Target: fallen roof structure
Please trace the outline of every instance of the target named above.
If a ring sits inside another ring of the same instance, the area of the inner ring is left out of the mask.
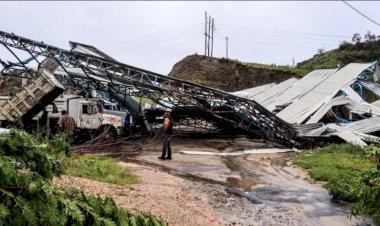
[[[375,70],[377,64],[373,63],[351,63],[340,69],[324,69],[314,70],[301,79],[292,78],[276,85],[268,85],[257,87],[251,89],[238,91],[234,93],[236,95],[248,93],[245,97],[256,101],[283,120],[291,124],[297,131],[300,136],[309,137],[313,137],[317,136],[322,137],[336,136],[348,142],[364,146],[369,142],[380,142],[380,137],[374,136],[373,133],[380,132],[380,100],[374,101],[372,104],[365,101],[363,93],[363,88],[380,97],[380,84],[374,82],[369,79]]]

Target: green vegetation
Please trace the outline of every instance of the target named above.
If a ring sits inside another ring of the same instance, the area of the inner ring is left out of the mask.
[[[364,37],[363,41],[359,34],[354,34],[352,39],[352,43],[345,41],[340,44],[339,48],[330,51],[324,52],[320,52],[309,59],[305,61],[301,62],[297,64],[297,68],[300,69],[310,71],[317,69],[322,69],[337,68],[338,66],[343,67],[349,63],[356,62],[358,63],[363,62],[372,62],[378,60],[380,56],[380,36],[376,36],[368,32]]]
[[[51,141],[43,138],[30,135],[25,132],[13,130],[10,135],[0,137],[0,225],[84,225],[167,225],[162,221],[157,219],[149,215],[142,214],[134,215],[123,209],[117,207],[111,198],[102,198],[91,195],[86,195],[79,191],[69,191],[56,187],[52,183],[52,177],[64,174],[66,167],[66,161],[63,153],[67,145],[64,137],[59,137]]]
[[[68,169],[65,174],[72,176],[82,177],[105,182],[110,183],[122,185],[130,185],[138,181],[138,177],[127,169],[117,164],[117,160],[113,158],[107,157],[96,156],[86,155],[79,155],[74,157],[68,161]]]
[[[305,75],[309,72],[307,69],[301,68],[293,67],[282,65],[271,65],[255,63],[241,63],[244,65],[249,66],[255,68],[262,69],[270,71],[282,72],[296,75],[300,76],[304,76]]]
[[[351,214],[356,215],[362,215],[371,217],[377,225],[380,225],[380,170],[376,169],[376,162],[380,156],[380,148],[372,145],[363,148],[349,144],[344,144],[340,145],[330,145],[315,152],[303,153],[296,158],[293,163],[309,170],[312,179],[327,182],[324,186],[328,189],[334,200],[339,201],[346,201],[352,203]]]

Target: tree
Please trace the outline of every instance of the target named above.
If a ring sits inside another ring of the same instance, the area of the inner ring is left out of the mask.
[[[376,39],[376,35],[371,33],[372,32],[368,30],[364,37],[364,40],[367,41],[375,41]]]
[[[361,35],[359,33],[355,33],[352,38],[352,42],[356,43],[361,42]]]
[[[63,152],[68,146],[65,137],[59,137],[53,140],[49,140],[27,134],[26,132],[13,130],[10,135],[0,137],[0,226],[5,225],[58,225],[56,226],[74,225],[163,225],[166,223],[149,215],[140,214],[136,216],[131,214],[127,211],[117,207],[113,199],[96,197],[92,195],[89,196],[79,191],[68,191],[54,186],[51,180],[54,176],[58,176],[64,173],[66,161]]]
[[[324,48],[319,48],[317,51],[318,54],[322,54],[325,50]]]

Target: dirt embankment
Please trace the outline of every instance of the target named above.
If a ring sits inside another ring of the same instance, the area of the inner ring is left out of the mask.
[[[272,70],[261,68],[257,68],[245,65],[239,62],[221,58],[222,59],[202,56],[195,54],[186,57],[182,60],[175,64],[169,75],[170,76],[207,86],[230,92],[244,89],[271,83],[278,83],[288,79],[296,75],[284,71]]]

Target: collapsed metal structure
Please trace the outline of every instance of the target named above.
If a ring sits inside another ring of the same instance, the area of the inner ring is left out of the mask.
[[[20,62],[14,63],[1,61],[3,67],[2,74],[8,75],[13,71],[22,71],[17,75],[32,78],[37,75],[26,65],[32,61],[39,63],[38,57],[46,57],[54,59],[58,62],[61,68],[55,72],[56,78],[65,86],[88,91],[95,90],[108,98],[116,101],[123,107],[129,110],[137,121],[145,126],[148,131],[152,131],[152,125],[155,117],[160,113],[156,111],[143,111],[141,104],[132,97],[142,97],[150,99],[156,104],[165,108],[171,108],[176,119],[188,127],[216,128],[220,131],[233,131],[238,130],[245,133],[257,135],[283,143],[289,146],[303,146],[322,142],[330,138],[317,136],[302,136],[303,131],[312,128],[319,129],[322,125],[318,123],[310,123],[305,126],[290,123],[277,116],[254,99],[240,96],[174,78],[141,69],[119,62],[92,46],[70,42],[72,49],[67,50],[5,32],[0,31],[0,43]],[[29,54],[30,58],[23,62],[13,49],[18,49]],[[79,49],[86,49],[85,53]]]

